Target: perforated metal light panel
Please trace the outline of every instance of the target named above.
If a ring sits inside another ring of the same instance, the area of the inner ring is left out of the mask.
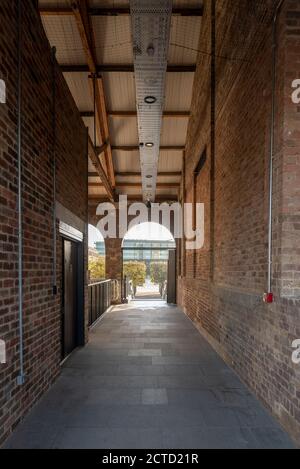
[[[133,44],[137,105],[138,128],[140,147],[140,161],[141,165],[143,198],[154,202],[155,197],[162,117],[164,104],[165,84],[172,9],[172,0],[130,0],[130,5],[132,24]],[[155,97],[155,102],[151,104],[145,102],[145,97]],[[146,144],[153,144],[152,148]]]

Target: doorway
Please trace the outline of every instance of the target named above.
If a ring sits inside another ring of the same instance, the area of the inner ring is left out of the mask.
[[[176,279],[176,262],[172,262],[176,247],[175,241],[169,230],[163,226],[152,222],[146,222],[132,227],[125,236],[122,244],[123,262],[123,280],[126,299],[146,301],[147,300],[169,301],[172,303],[176,303],[176,290],[174,290],[174,283],[173,278]]]
[[[75,348],[84,343],[84,331],[83,286],[83,265],[82,244],[71,240],[63,238],[63,265],[62,288],[62,359],[66,358]]]

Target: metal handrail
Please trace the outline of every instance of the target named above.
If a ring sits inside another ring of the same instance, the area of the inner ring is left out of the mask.
[[[97,282],[88,284],[89,310],[89,326],[91,326],[106,312],[113,302],[117,302],[120,297],[120,282],[115,279],[108,279]]]
[[[112,280],[104,280],[99,282],[93,283],[88,285],[89,309],[89,326],[92,326],[108,309],[111,305],[112,301]]]
[[[88,287],[102,284],[112,282],[112,280],[108,279],[110,280],[105,280],[101,281],[88,284]]]

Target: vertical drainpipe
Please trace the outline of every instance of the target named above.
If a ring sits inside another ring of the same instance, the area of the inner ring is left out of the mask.
[[[270,139],[270,150],[269,173],[269,198],[268,243],[268,261],[267,284],[267,293],[264,294],[264,301],[267,303],[273,303],[272,280],[272,231],[273,225],[272,221],[273,203],[273,167],[274,157],[275,137],[275,133],[276,95],[276,82],[277,76],[276,72],[277,52],[277,23],[278,15],[284,1],[285,0],[280,0],[277,6],[273,20],[272,31],[272,86],[271,109]]]
[[[23,316],[23,231],[22,220],[23,216],[22,209],[22,151],[21,147],[22,141],[22,78],[21,74],[22,72],[22,34],[21,30],[22,26],[22,0],[18,0],[17,6],[18,10],[17,38],[18,50],[17,58],[18,63],[17,68],[18,68],[17,89],[17,147],[18,169],[18,297],[19,335],[19,375],[17,378],[17,384],[20,386],[24,384],[25,380],[24,369]]]
[[[52,133],[53,133],[52,137],[53,141],[52,146],[52,155],[53,177],[53,295],[57,295],[57,271],[56,267],[57,249],[56,223],[56,49],[54,46],[52,49]]]

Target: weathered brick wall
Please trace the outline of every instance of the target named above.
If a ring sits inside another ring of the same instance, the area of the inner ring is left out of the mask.
[[[271,59],[272,55],[271,26],[274,9],[271,2],[226,1],[216,0],[215,80],[217,93],[212,94],[211,79],[212,64],[211,17],[211,2],[206,1],[199,46],[200,50],[194,88],[192,116],[189,127],[185,161],[186,171],[186,200],[191,202],[193,198],[193,172],[203,151],[207,151],[207,162],[197,178],[196,199],[205,203],[205,245],[198,253],[188,252],[182,261],[186,266],[186,274],[179,279],[179,301],[190,316],[219,352],[255,392],[294,437],[300,439],[300,367],[291,362],[292,340],[300,338],[299,251],[299,219],[300,209],[299,186],[300,141],[299,136],[299,107],[291,102],[291,81],[299,77],[300,27],[300,3],[294,0],[286,0],[279,17],[276,98],[275,153],[274,164],[273,253],[273,280],[275,300],[272,305],[264,304],[262,298],[267,286],[268,181],[271,107]]]
[[[0,288],[0,338],[6,341],[7,349],[7,365],[0,365],[0,443],[4,440],[28,410],[49,387],[59,372],[61,356],[61,295],[53,296],[52,290],[53,280],[53,187],[52,76],[51,51],[35,6],[35,1],[23,0],[22,41],[22,171],[24,247],[23,285],[24,289],[24,352],[26,381],[24,386],[17,386],[16,379],[19,373],[18,325],[18,282],[17,271],[18,265],[17,238],[18,234],[17,213],[17,10],[17,1],[2,0],[0,6],[0,78],[5,80],[7,87],[7,104],[0,104],[0,247],[0,269],[1,273]],[[67,86],[58,70],[56,77],[57,101],[56,126],[57,182],[56,199],[85,223],[87,220],[87,147],[86,132]],[[58,233],[57,263],[59,288],[61,278],[62,252]]]

